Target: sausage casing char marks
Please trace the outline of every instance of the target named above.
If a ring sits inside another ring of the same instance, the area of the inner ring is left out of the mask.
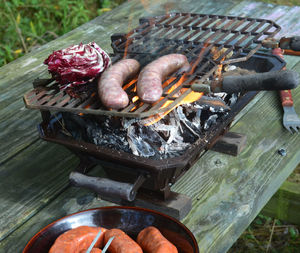
[[[177,248],[162,235],[158,229],[152,226],[149,226],[141,231],[138,235],[137,238],[137,242],[141,247],[145,253],[178,253],[178,252]]]
[[[143,252],[140,246],[124,232],[122,230],[118,229],[110,229],[112,230],[107,230],[104,235],[104,243],[106,244],[110,238],[114,236],[114,238],[111,243],[108,249],[110,253],[143,253]]]
[[[129,102],[128,94],[122,89],[122,85],[128,80],[134,77],[138,73],[140,66],[139,62],[134,59],[123,59],[111,66],[105,71],[102,74],[98,82],[98,90],[99,96],[102,102],[106,107],[114,109],[121,109],[127,106]]]
[[[188,60],[186,56],[181,54],[170,54],[161,57],[152,62],[145,66],[139,75],[137,85],[137,93],[142,102],[149,103],[153,103],[159,100],[162,95],[163,91],[162,84],[163,80],[172,73],[173,73],[181,69],[181,71],[187,71],[190,66]]]
[[[103,245],[104,234],[106,230],[105,228],[96,227],[82,226],[81,226],[74,229],[69,230],[64,233],[57,238],[55,242],[52,246],[49,252],[50,253],[78,253],[85,250],[86,251],[89,247],[99,232],[100,228],[102,232],[94,247],[102,247]]]

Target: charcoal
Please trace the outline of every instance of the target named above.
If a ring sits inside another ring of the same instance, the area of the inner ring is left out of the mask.
[[[208,130],[211,126],[216,124],[217,122],[218,115],[216,114],[214,114],[210,116],[209,117],[205,122],[204,125],[204,130]]]
[[[129,144],[131,149],[135,155],[145,157],[147,158],[155,156],[157,153],[153,147],[146,141],[141,137],[143,136],[137,136],[136,132],[136,128],[133,126],[129,126],[128,129],[127,133],[128,141]]]
[[[62,113],[63,122],[62,133],[67,134],[65,135],[72,136],[75,140],[80,141],[82,141],[87,139],[87,137],[85,129],[86,124],[84,118],[79,115],[70,113]]]
[[[198,135],[199,129],[194,129],[194,127],[192,123],[188,120],[186,116],[183,112],[182,107],[178,107],[175,111],[175,118],[177,122],[178,122],[180,126],[180,130],[182,134],[183,139],[182,137],[183,142],[187,142],[192,143],[196,140],[195,139],[200,137],[199,133]]]
[[[131,119],[107,116],[95,117],[65,113],[62,114],[64,126],[61,131],[66,135],[71,135],[74,139],[92,143],[96,145],[106,147],[117,150],[122,151],[146,158],[161,159],[171,158],[182,155],[191,144],[195,143],[198,139],[203,137],[205,133],[209,128],[217,123],[227,113],[220,109],[195,102],[188,104],[179,106],[157,122],[146,127],[144,123],[150,121],[146,119]]]
[[[233,93],[229,99],[228,102],[229,106],[230,106],[234,105],[237,101],[238,99],[238,95],[234,93]]]

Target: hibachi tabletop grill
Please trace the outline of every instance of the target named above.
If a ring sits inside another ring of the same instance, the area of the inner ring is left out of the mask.
[[[109,110],[103,106],[94,89],[88,90],[79,97],[71,97],[65,92],[58,89],[56,83],[51,80],[43,85],[39,85],[25,95],[24,100],[28,108],[41,110],[43,121],[39,126],[40,134],[44,140],[64,145],[78,155],[81,162],[78,169],[82,172],[98,163],[103,166],[109,178],[102,181],[91,181],[91,178],[80,178],[82,185],[93,189],[105,196],[125,199],[129,201],[134,200],[137,191],[157,195],[167,200],[171,198],[170,186],[191,167],[205,150],[221,135],[228,129],[235,116],[258,92],[254,91],[238,94],[237,102],[230,106],[230,111],[221,116],[215,125],[202,132],[201,136],[188,146],[184,153],[179,156],[165,159],[140,157],[133,154],[107,147],[102,146],[62,134],[64,115],[74,115],[78,118],[86,117],[90,120],[99,120],[103,117],[122,118],[131,118],[139,120],[167,112],[175,108],[192,92],[191,85],[195,82],[203,83],[216,78],[216,73],[221,66],[230,65],[257,72],[266,72],[283,69],[285,62],[280,58],[270,54],[265,54],[257,51],[262,47],[262,40],[273,37],[281,28],[270,20],[186,13],[172,13],[163,16],[140,19],[140,25],[127,34],[116,34],[112,36],[112,47],[114,51],[112,58],[113,63],[123,58],[133,58],[139,61],[142,67],[160,56],[172,53],[180,53],[186,55],[192,67],[192,71],[188,73],[174,74],[164,82],[164,92],[160,101],[153,105],[140,102],[135,92],[136,78],[131,80],[123,86],[129,97],[130,103],[126,108],[119,110]],[[75,122],[79,128],[82,123]],[[212,48],[218,53],[213,55]],[[178,85],[179,79],[184,80]]]

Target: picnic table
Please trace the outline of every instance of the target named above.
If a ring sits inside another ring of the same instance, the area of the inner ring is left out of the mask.
[[[20,252],[32,236],[49,223],[68,214],[95,207],[114,205],[97,197],[94,192],[69,186],[68,174],[77,166],[78,158],[62,146],[44,142],[39,138],[36,126],[42,120],[39,111],[26,109],[22,100],[24,93],[30,90],[34,79],[48,76],[43,60],[53,51],[64,48],[70,45],[94,41],[108,52],[112,52],[110,45],[110,35],[118,32],[125,33],[138,25],[139,18],[160,15],[170,12],[186,12],[238,16],[271,19],[283,27],[278,37],[300,34],[300,25],[299,21],[300,7],[279,6],[257,2],[233,0],[159,0],[147,1],[131,0],[85,24],[59,38],[44,45],[30,53],[0,68],[0,102],[1,114],[0,121],[1,127],[0,166],[0,252]],[[247,146],[242,153],[235,157],[208,150],[189,171],[172,187],[173,191],[187,195],[192,198],[192,210],[182,221],[194,234],[199,244],[200,252],[226,252],[247,227],[300,162],[300,135],[289,133],[282,125],[282,109],[277,92],[270,91],[259,93],[237,116],[231,127],[231,131],[247,134]],[[287,68],[300,72],[300,57],[286,55]],[[292,91],[296,110],[300,115],[300,87]],[[286,156],[282,156],[277,151],[282,148],[286,150]],[[98,167],[91,171],[91,175],[97,175]]]

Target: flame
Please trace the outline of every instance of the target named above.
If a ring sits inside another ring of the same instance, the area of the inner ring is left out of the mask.
[[[185,104],[191,103],[196,101],[200,99],[202,97],[203,93],[201,93],[192,91],[187,95],[178,103],[165,112],[163,112],[147,118],[144,124],[145,126],[149,126],[157,122],[163,118],[173,110],[179,106]],[[179,81],[170,88],[167,92],[167,94],[169,94],[182,84],[187,78],[187,77],[185,73],[179,80]],[[168,106],[174,102],[173,100],[167,100],[160,108],[164,108]],[[166,82],[170,83],[175,80],[175,76],[173,79],[173,77],[164,83],[164,86],[168,86],[165,84]],[[189,88],[181,88],[180,93],[184,94],[188,89]],[[163,97],[159,100],[162,101]],[[159,101],[155,103],[156,105]]]
[[[157,122],[164,117],[173,110],[179,106],[185,104],[194,102],[198,100],[203,96],[203,92],[198,92],[190,91],[190,93],[183,98],[179,103],[175,105],[170,109],[165,112],[157,114],[146,119],[144,125],[147,126],[151,125]],[[192,74],[196,71],[195,70],[198,65],[202,60],[204,56],[204,54],[209,44],[208,40],[204,45],[199,54],[195,62],[193,62],[191,68],[189,72],[184,74],[183,75],[178,82],[171,87],[167,92],[167,94],[169,94],[177,88],[185,81],[187,80],[187,76]],[[169,85],[169,84],[177,78],[173,77],[166,81],[163,85],[163,87],[165,87]],[[163,104],[161,108],[164,108],[170,105],[174,101],[168,100]],[[180,91],[181,94],[185,93],[188,89],[183,87]]]
[[[145,126],[149,126],[157,122],[164,117],[169,113],[176,108],[181,105],[190,103],[194,102],[198,100],[203,96],[203,92],[198,92],[190,91],[179,103],[175,105],[165,112],[157,114],[146,119],[144,124]],[[179,87],[183,82],[187,80],[187,76],[192,74],[196,71],[195,70],[198,65],[202,60],[204,56],[204,54],[210,42],[206,42],[200,52],[195,62],[193,62],[190,71],[187,73],[183,74],[179,81],[170,88],[166,93],[169,94]],[[166,87],[172,82],[176,79],[176,77],[172,77],[163,84],[163,87]],[[174,102],[171,100],[167,100],[162,106],[161,108],[164,108],[168,106]],[[181,94],[184,94],[188,89],[183,87],[180,91]],[[154,104],[154,105],[158,103],[159,101]],[[160,101],[163,99],[162,97]]]
[[[213,47],[211,48],[212,58],[213,60],[217,60],[219,57],[225,53],[227,49],[225,48],[220,49],[220,51],[217,47]],[[226,59],[226,56],[223,56],[221,59],[220,64],[217,65],[217,68],[214,74],[214,78],[217,80],[219,80],[221,78],[222,74],[223,66],[222,62]],[[228,56],[231,57],[231,55]]]
[[[203,95],[203,93],[202,93],[191,91],[184,99],[170,109],[165,112],[157,114],[146,119],[144,125],[145,126],[149,126],[157,122],[163,118],[173,110],[179,106],[185,104],[191,103],[196,101],[200,99]],[[164,108],[168,106],[174,102],[175,101],[169,100],[167,100],[161,108]],[[187,90],[187,88],[183,88],[182,90]]]
[[[133,103],[137,101],[138,99],[139,101],[139,97],[138,96],[134,96],[132,99],[132,101]]]
[[[196,60],[192,65],[191,69],[188,74],[190,75],[194,73],[195,69],[200,62],[202,61],[205,51],[209,44],[209,42],[206,42],[201,50]]]
[[[85,106],[84,109],[87,109],[91,107],[91,104],[89,104]],[[90,96],[90,97],[94,97],[96,94],[96,92],[93,92]],[[79,113],[79,116],[83,116],[84,114],[83,113]]]
[[[218,80],[221,78],[222,74],[223,64],[219,64],[218,67],[215,72],[215,79]]]
[[[132,80],[128,83],[126,84],[122,87],[124,91],[125,90],[129,88],[129,87],[137,81],[137,79],[134,79]],[[136,90],[136,85],[133,89],[133,92],[137,91]]]

